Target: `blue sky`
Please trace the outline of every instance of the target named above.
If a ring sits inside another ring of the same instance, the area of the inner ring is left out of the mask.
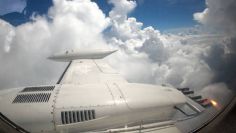
[[[165,30],[169,29],[187,27],[191,27],[197,24],[197,23],[193,18],[193,14],[196,12],[200,12],[204,10],[206,6],[205,5],[205,0],[137,0],[137,6],[135,10],[129,14],[129,16],[134,17],[139,21],[144,23],[144,26],[152,26],[160,30]],[[111,7],[106,1],[100,0],[94,0],[99,6],[107,15],[109,11],[110,11]]]
[[[152,26],[162,31],[165,30],[186,27],[191,27],[197,24],[195,20],[193,20],[193,13],[203,11],[205,8],[205,0],[137,0],[137,6],[135,10],[128,15],[131,17],[135,17],[136,19],[144,24],[144,27],[148,26]],[[8,21],[14,25],[18,25],[29,20],[29,18],[33,11],[39,14],[46,14],[48,9],[52,4],[51,0],[40,0],[40,2],[36,0],[28,0],[28,2],[25,9],[27,13],[25,17],[19,17],[20,14],[10,14],[15,11],[19,12],[23,11],[22,5],[26,5],[25,4],[24,0],[20,0],[23,2],[16,2],[14,6],[10,5],[9,6],[9,2],[1,2],[1,6],[0,15],[4,16],[0,17]],[[94,0],[107,16],[112,7],[106,0]],[[18,20],[22,18],[24,20]],[[8,14],[3,15],[7,12]],[[19,8],[21,6],[22,10]],[[15,6],[15,10],[14,9]]]

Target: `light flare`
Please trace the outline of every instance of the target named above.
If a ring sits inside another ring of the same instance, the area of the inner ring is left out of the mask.
[[[213,106],[216,107],[218,106],[218,104],[215,100],[211,99],[210,101]]]

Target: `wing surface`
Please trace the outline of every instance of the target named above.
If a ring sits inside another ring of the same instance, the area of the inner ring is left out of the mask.
[[[103,58],[112,53],[116,51],[111,51],[107,50],[107,51],[102,50],[104,51],[99,50],[101,51],[92,51],[72,52],[67,52],[63,54],[54,55],[48,58],[53,60],[62,61],[69,61],[69,63],[58,82],[58,84],[88,84],[106,82],[128,82],[109,65],[103,60]]]
[[[118,73],[102,60],[95,60],[89,59],[85,59],[83,60],[75,60],[70,63],[70,65],[64,75],[60,82],[62,84],[88,84],[106,82],[128,82],[123,78]]]

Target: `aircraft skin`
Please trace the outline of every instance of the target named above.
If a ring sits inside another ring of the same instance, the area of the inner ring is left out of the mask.
[[[172,120],[174,115],[178,110],[174,107],[186,105],[187,99],[185,95],[175,88],[164,86],[133,83],[129,83],[108,65],[102,61],[102,58],[114,52],[115,51],[96,51],[90,52],[67,52],[64,54],[55,55],[50,57],[50,59],[61,61],[68,61],[70,62],[62,77],[56,85],[48,85],[28,87],[24,87],[4,90],[0,91],[0,112],[2,116],[0,120],[11,123],[17,127],[14,128],[21,132],[44,133],[66,133],[89,132],[113,132],[109,129],[114,129],[131,125],[136,126],[142,124],[150,123],[150,121],[157,123]],[[173,132],[177,132],[179,131],[174,129]]]

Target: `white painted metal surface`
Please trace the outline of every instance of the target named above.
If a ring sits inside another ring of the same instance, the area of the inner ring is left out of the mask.
[[[102,50],[94,49],[92,50],[84,50],[74,51],[75,50],[68,51],[64,52],[66,53],[61,53],[53,55],[47,58],[54,60],[59,61],[64,61],[66,62],[74,60],[85,59],[101,59],[108,55],[113,53],[117,51],[115,50]]]
[[[153,85],[129,83],[114,70],[100,59],[114,52],[115,51],[104,51],[100,52],[86,52],[82,53],[68,52],[64,54],[51,56],[51,59],[66,61],[74,60],[66,72],[61,81],[52,91],[43,91],[21,92],[25,88],[11,89],[0,93],[0,112],[6,117],[19,126],[30,132],[41,133],[62,133],[85,132],[91,131],[98,132],[104,132],[110,129],[117,129],[128,125],[134,128],[136,126],[142,123],[148,127],[147,124],[151,121],[157,123],[168,121],[173,119],[176,112],[175,106],[181,106],[186,103],[186,97],[179,91],[173,88]],[[44,102],[31,102],[35,100],[33,96],[39,93],[50,93],[50,97],[48,101]],[[174,133],[180,131],[172,124],[165,125],[165,128],[154,127],[156,132],[170,131]],[[17,99],[17,95],[27,95],[32,94],[24,102],[14,103],[13,101]],[[148,130],[141,128],[137,130]],[[92,116],[91,111],[94,111]]]
[[[128,82],[122,77],[113,69],[107,64],[106,64],[101,60],[76,60],[75,62],[74,60],[65,74],[61,82],[61,84],[92,84],[108,82]]]
[[[131,84],[127,83],[119,84],[111,84],[107,85],[103,83],[101,84],[94,84],[72,85],[62,85],[58,94],[55,106],[55,110],[57,130],[76,131],[83,131],[101,129],[108,129],[111,127],[116,127],[123,126],[126,124],[140,121],[153,119],[161,121],[165,120],[169,120],[175,111],[173,107],[177,104],[183,104],[185,101],[185,96],[184,96],[176,90],[159,86],[155,86],[138,84]],[[89,109],[94,109],[96,112],[96,119],[91,121],[85,122],[66,125],[62,124],[60,115],[62,111],[91,110]]]
[[[30,132],[46,132],[54,130],[53,117],[52,113],[53,111],[53,106],[52,108],[53,102],[53,98],[54,94],[52,94],[50,100],[46,103],[12,103],[15,98],[23,88],[18,88],[20,89],[12,89],[3,95],[1,95],[0,106],[0,112],[4,115],[9,119],[19,126],[24,128],[25,129]],[[32,94],[32,92],[28,92],[26,93],[20,93],[23,94]]]

